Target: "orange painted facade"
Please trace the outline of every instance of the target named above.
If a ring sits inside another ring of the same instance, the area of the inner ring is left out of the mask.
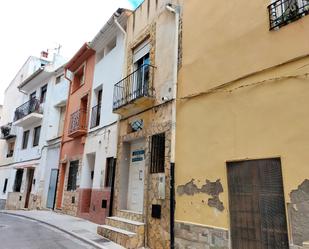
[[[70,78],[70,88],[67,102],[65,119],[64,124],[64,129],[61,146],[59,168],[58,186],[57,191],[56,204],[56,208],[61,210],[66,213],[76,215],[78,211],[78,195],[79,181],[76,182],[76,189],[70,190],[68,188],[68,175],[70,167],[70,162],[79,160],[77,176],[80,176],[85,139],[87,134],[87,129],[90,111],[90,106],[91,92],[95,62],[95,51],[91,49],[86,42],[68,63],[65,68],[65,73],[66,77]],[[70,204],[75,207],[71,209]],[[68,77],[69,73],[72,76]],[[78,180],[81,177],[77,177]]]

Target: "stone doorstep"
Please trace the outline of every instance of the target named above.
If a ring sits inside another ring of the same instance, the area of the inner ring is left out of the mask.
[[[128,249],[134,249],[139,247],[139,244],[137,234],[132,232],[127,231],[123,229],[118,228],[107,225],[99,225],[97,229],[98,234]]]
[[[308,249],[307,248],[309,249],[309,241],[305,241],[307,242],[303,242],[303,245],[304,249]]]
[[[113,217],[107,217],[105,221],[107,225],[128,231],[134,233],[135,233],[140,237],[144,235],[144,225],[146,224],[136,221],[135,221],[120,217],[115,217],[115,216]]]

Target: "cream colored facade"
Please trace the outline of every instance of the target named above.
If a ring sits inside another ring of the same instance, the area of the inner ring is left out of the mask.
[[[282,173],[289,243],[291,248],[297,248],[309,239],[309,190],[308,186],[309,172],[308,162],[309,158],[309,111],[307,107],[309,102],[309,16],[304,16],[276,30],[269,31],[268,5],[271,1],[246,1],[204,2],[196,0],[185,1],[183,15],[183,60],[179,76],[177,108],[176,157],[176,222],[175,226],[176,247],[185,248],[190,245],[196,248],[234,248],[231,241],[230,216],[228,187],[227,162],[257,159],[280,158]],[[208,179],[208,185],[217,189],[219,199],[215,205],[211,202],[215,196],[200,190]]]
[[[132,14],[128,19],[127,26],[127,38],[124,71],[124,78],[119,83],[115,82],[114,95],[114,113],[120,114],[118,137],[117,162],[116,168],[113,216],[106,219],[106,224],[97,228],[100,234],[120,244],[126,248],[137,248],[144,247],[156,249],[165,248],[170,248],[170,191],[169,187],[170,177],[172,118],[172,112],[174,100],[175,75],[174,71],[177,66],[175,62],[177,57],[177,37],[176,26],[178,20],[175,14],[166,8],[170,1],[159,0],[157,1],[144,1]],[[155,149],[160,147],[163,151],[154,155]],[[162,143],[154,145],[155,138]],[[178,6],[181,1],[171,1]],[[154,164],[160,165],[160,168],[152,168]],[[141,125],[136,129],[132,128],[136,125]]]

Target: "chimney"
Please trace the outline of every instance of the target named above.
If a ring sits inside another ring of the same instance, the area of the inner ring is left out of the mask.
[[[48,58],[48,52],[46,51],[41,51],[41,57],[44,58]]]

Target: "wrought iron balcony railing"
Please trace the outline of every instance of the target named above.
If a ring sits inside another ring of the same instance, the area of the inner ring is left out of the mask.
[[[69,129],[69,134],[71,134],[77,131],[84,130],[86,130],[86,123],[87,111],[83,109],[79,109],[79,110],[71,114],[70,124]]]
[[[91,119],[90,128],[93,128],[99,125],[100,123],[100,118],[101,104],[99,104],[97,105],[93,107],[92,106]]]
[[[14,122],[25,117],[26,116],[32,113],[38,113],[41,111],[40,108],[40,102],[38,99],[34,98],[31,99],[22,105],[17,108],[16,107],[14,118]]]
[[[139,98],[144,97],[153,97],[154,90],[152,86],[153,80],[154,70],[155,66],[144,64],[132,73],[114,85],[114,89],[113,106],[113,110],[115,110],[130,103]]]
[[[304,16],[309,14],[309,0],[277,0],[268,6],[269,14],[270,26],[270,30],[272,30],[276,28],[279,28],[292,22]]]
[[[14,128],[16,127],[12,126],[12,123],[9,123],[3,126],[1,126],[1,134],[0,138],[3,139],[9,139],[15,137],[16,137],[16,132]]]
[[[6,157],[8,158],[13,157],[14,152],[15,151],[11,150],[7,153]]]

